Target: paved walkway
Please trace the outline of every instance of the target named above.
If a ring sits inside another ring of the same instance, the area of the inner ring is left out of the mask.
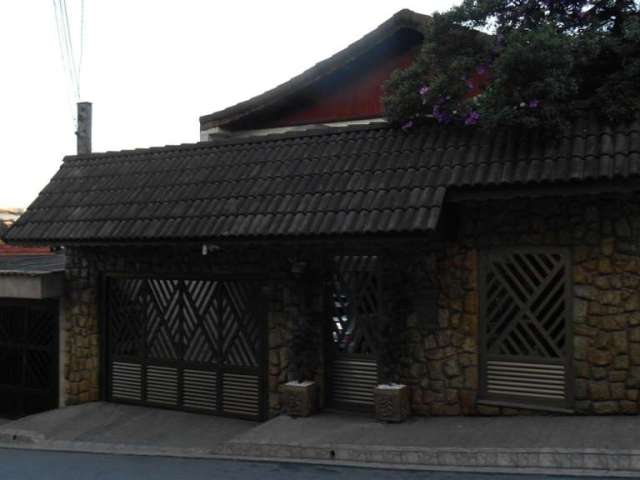
[[[0,443],[5,446],[38,449],[183,457],[264,459],[279,461],[300,461],[344,465],[368,465],[399,468],[448,469],[488,472],[511,472],[615,475],[640,477],[640,416],[580,417],[561,416],[470,418],[457,417],[439,418],[413,418],[402,424],[382,424],[372,418],[324,413],[303,420],[282,416],[262,424],[246,421],[164,410],[97,402],[53,411],[28,417],[0,426]]]

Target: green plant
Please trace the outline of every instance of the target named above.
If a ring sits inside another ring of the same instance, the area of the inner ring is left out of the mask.
[[[303,315],[299,318],[296,326],[292,334],[291,340],[289,344],[290,354],[290,372],[294,380],[300,382],[314,379],[319,365],[318,342],[318,336],[316,331],[311,323],[311,318]]]
[[[430,117],[443,124],[484,125],[489,127],[513,125],[554,128],[563,126],[576,110],[587,108],[612,121],[629,119],[640,107],[640,25],[638,1],[630,0],[464,0],[462,4],[443,14],[434,14],[425,27],[425,41],[416,61],[409,67],[395,72],[385,86],[384,108],[387,117],[407,128]]]
[[[407,319],[413,307],[410,295],[410,278],[407,273],[397,270],[391,270],[385,274],[385,308],[380,323],[377,347],[378,363],[380,370],[380,379],[383,384],[391,384],[400,382],[400,371],[402,356],[405,346],[405,336]]]

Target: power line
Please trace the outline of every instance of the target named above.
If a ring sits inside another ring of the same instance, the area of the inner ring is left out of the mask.
[[[81,0],[80,13],[80,51],[78,65],[78,95],[80,98],[80,93],[82,70],[84,53],[85,37],[85,0]]]
[[[70,70],[72,75],[74,91],[76,95],[76,98],[79,97],[79,90],[77,72],[77,65],[75,56],[74,52],[68,13],[67,9],[66,0],[60,0],[62,7],[64,27],[64,31],[66,43],[66,47],[68,52],[68,57],[70,65]]]
[[[66,57],[67,51],[65,47],[65,42],[59,1],[55,0],[52,0],[56,25],[56,31],[58,38],[60,57],[64,73],[67,79],[67,83],[65,88],[68,104],[69,104],[72,121],[75,127],[76,121],[75,109],[73,107],[74,100],[73,95],[72,80],[68,66],[68,62]]]
[[[66,0],[53,0],[54,13],[57,33],[62,65],[67,79],[67,94],[71,109],[73,122],[75,127],[77,121],[75,109],[75,104],[80,98],[80,82],[84,52],[85,22],[84,0],[81,0],[80,21],[80,35],[79,56],[76,62],[74,45]]]

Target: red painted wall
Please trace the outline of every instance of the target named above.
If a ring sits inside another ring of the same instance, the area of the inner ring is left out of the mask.
[[[0,256],[32,255],[53,255],[49,247],[28,247],[0,244]]]
[[[278,116],[269,126],[285,126],[316,123],[322,123],[379,117],[382,116],[381,98],[383,93],[383,84],[396,68],[406,67],[415,59],[418,49],[414,48],[399,55],[385,58],[356,74],[352,74],[346,81],[332,87],[325,87],[323,91],[316,92],[298,100],[304,105],[300,110],[293,107],[288,112]]]

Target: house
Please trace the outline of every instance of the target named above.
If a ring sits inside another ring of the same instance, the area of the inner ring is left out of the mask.
[[[20,209],[16,209],[0,208],[0,238],[15,221],[23,211]]]
[[[62,252],[52,252],[49,247],[42,247],[7,245],[0,242],[0,417],[15,417],[56,408],[60,402],[59,346],[58,325],[63,289],[65,258]],[[0,235],[20,217],[22,209],[0,209]]]
[[[305,327],[315,333],[305,340],[318,365],[312,369],[325,408],[371,410],[373,388],[381,378],[395,378],[410,387],[413,415],[493,415],[555,412],[579,414],[638,413],[640,384],[640,119],[621,125],[607,125],[585,112],[566,130],[552,137],[521,129],[495,131],[431,124],[406,132],[383,121],[380,105],[381,83],[394,68],[409,64],[419,47],[424,16],[403,10],[360,40],[284,84],[236,106],[202,117],[200,143],[65,157],[62,167],[5,237],[10,244],[63,246],[66,252],[66,290],[61,328],[64,401],[69,405],[100,399],[264,420],[282,411],[282,386],[300,365],[291,344]]]
[[[25,247],[0,244],[0,417],[13,417],[34,413],[58,407],[60,399],[59,395],[61,378],[58,365],[60,353],[58,331],[58,321],[61,305],[60,298],[63,293],[63,285],[65,260],[64,254],[51,252],[49,248]]]
[[[9,208],[0,208],[0,222],[6,225],[10,225],[23,213],[23,209]]]

